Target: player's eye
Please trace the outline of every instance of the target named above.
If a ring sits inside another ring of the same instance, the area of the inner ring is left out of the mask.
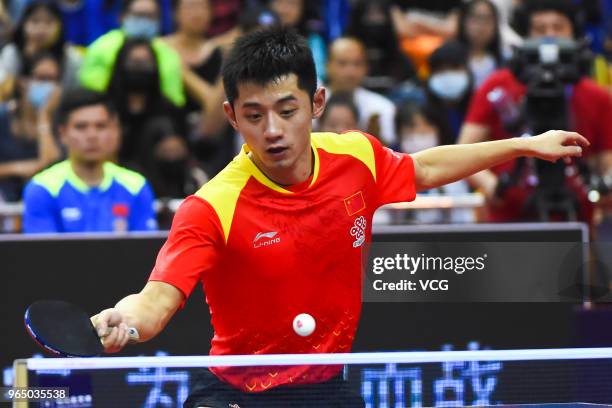
[[[289,117],[293,115],[297,110],[298,109],[286,109],[281,111],[281,115],[284,117]]]
[[[251,114],[247,114],[246,116],[247,120],[251,121],[255,121],[259,120],[262,116],[262,115],[258,113],[255,113]]]

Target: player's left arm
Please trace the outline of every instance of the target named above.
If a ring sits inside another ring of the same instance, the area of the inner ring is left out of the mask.
[[[481,143],[441,146],[419,152],[412,155],[415,169],[416,189],[421,191],[447,184],[464,178],[481,171],[521,156],[532,157],[553,162],[561,158],[580,157],[584,148],[590,145],[587,139],[577,133],[555,130],[527,138],[515,138]]]

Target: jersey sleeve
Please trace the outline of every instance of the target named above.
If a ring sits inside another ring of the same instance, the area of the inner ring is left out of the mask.
[[[24,203],[23,218],[23,229],[24,233],[46,233],[61,232],[60,224],[58,219],[57,202],[45,188],[31,181],[27,185],[24,190],[23,205]]]
[[[410,201],[414,200],[416,196],[416,189],[414,163],[410,155],[397,152],[385,147],[373,136],[365,134],[373,146],[376,168],[376,184],[378,199],[378,206],[390,203]]]
[[[211,206],[200,197],[189,196],[181,205],[175,215],[168,238],[158,254],[154,268],[148,281],[161,281],[175,286],[188,298],[196,285],[204,274],[212,270],[218,261],[220,252],[224,246],[224,240],[221,225],[217,215]]]
[[[154,208],[154,194],[148,182],[145,183],[133,201],[129,217],[129,227],[130,231],[152,231],[157,230],[157,223]]]

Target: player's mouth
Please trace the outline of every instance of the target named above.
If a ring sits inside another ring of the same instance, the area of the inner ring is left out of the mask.
[[[287,153],[288,151],[288,147],[282,146],[273,146],[266,149],[266,153],[273,158],[280,158],[284,157]]]

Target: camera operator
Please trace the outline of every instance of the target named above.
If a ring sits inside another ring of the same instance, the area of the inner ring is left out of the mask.
[[[559,117],[564,117],[569,130],[574,130],[585,136],[592,144],[584,153],[594,171],[600,174],[608,174],[612,172],[612,99],[606,92],[585,76],[566,87],[567,112],[559,112]],[[492,74],[474,95],[457,143],[472,143],[520,136],[521,129],[509,129],[497,106],[492,101],[491,95],[494,90],[500,92],[518,108],[525,102],[528,87],[515,76],[510,69],[502,69]],[[525,182],[511,183],[507,186],[503,185],[508,174],[512,174],[516,163],[510,163],[474,175],[468,181],[486,196],[488,204],[487,216],[489,221],[497,222],[526,220],[534,217],[534,212],[528,212],[527,202],[534,193],[533,183]],[[577,39],[579,28],[576,21],[577,11],[570,0],[529,0],[526,5],[525,14],[529,39],[533,40],[542,38],[568,40]],[[590,222],[591,212],[583,197],[578,197],[578,218]],[[527,116],[533,116],[533,112],[525,112]],[[586,187],[583,189],[586,197]]]

